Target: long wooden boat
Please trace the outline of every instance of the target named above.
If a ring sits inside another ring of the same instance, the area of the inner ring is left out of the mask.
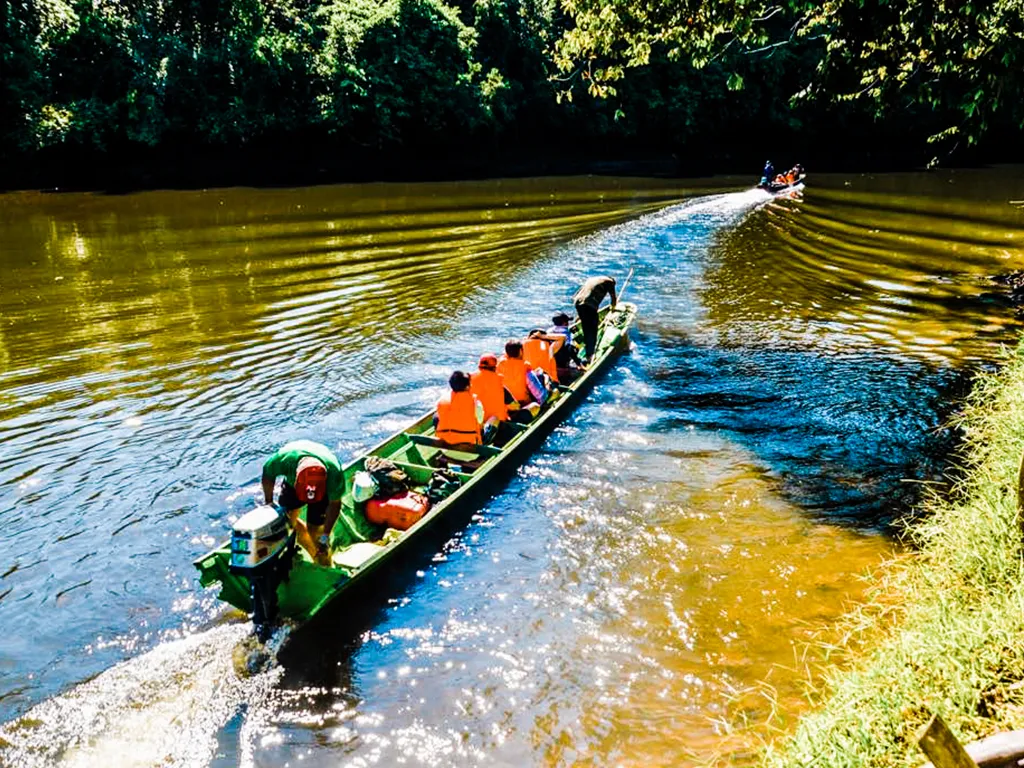
[[[343,538],[346,546],[334,546],[331,566],[317,565],[302,548],[292,546],[286,575],[277,583],[271,623],[283,618],[295,624],[306,624],[330,605],[344,602],[344,597],[364,593],[362,587],[373,585],[379,596],[384,571],[413,559],[414,553],[477,511],[487,499],[499,491],[504,482],[529,456],[558,423],[568,416],[618,356],[629,348],[628,332],[638,311],[634,304],[620,301],[615,308],[601,311],[601,332],[596,355],[580,378],[559,390],[531,423],[523,427],[500,448],[486,445],[459,450],[448,448],[435,438],[431,412],[343,467],[347,489],[342,501],[342,512],[332,534],[332,544]],[[457,466],[461,485],[452,494],[432,506],[421,520],[403,532],[377,530],[368,540],[352,542],[350,526],[342,530],[345,521],[362,514],[351,494],[353,476],[364,468],[367,456],[387,458],[404,470],[414,485],[424,487],[438,470],[434,465],[442,452],[447,463]],[[202,585],[221,584],[218,598],[246,612],[259,614],[260,599],[249,576],[233,567],[230,540],[193,561]],[[257,621],[257,633],[266,638]],[[581,331],[574,326],[573,331],[579,339]]]
[[[774,182],[767,182],[758,185],[758,188],[763,189],[771,193],[775,193],[799,187],[805,185],[806,174],[803,174],[793,182],[789,183],[781,184]]]

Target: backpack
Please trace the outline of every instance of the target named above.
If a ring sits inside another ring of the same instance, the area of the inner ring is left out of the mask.
[[[400,468],[392,461],[374,456],[368,456],[365,461],[365,469],[376,481],[378,488],[374,498],[379,499],[387,499],[409,490],[409,478],[405,471]]]
[[[539,367],[527,372],[527,384],[528,390],[534,401],[542,405],[547,401],[555,387],[554,383],[548,374]]]
[[[461,481],[459,477],[453,473],[445,469],[439,469],[434,472],[428,485],[425,491],[426,496],[432,504],[436,504],[449,496],[457,490],[461,485]]]

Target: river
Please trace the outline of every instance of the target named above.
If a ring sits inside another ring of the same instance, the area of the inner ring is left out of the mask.
[[[816,178],[802,195],[772,198],[740,179],[681,181],[589,178],[98,195],[25,193],[0,196],[0,725],[0,762],[16,765],[132,766],[611,765],[749,763],[760,744],[806,707],[805,687],[836,620],[865,595],[864,572],[894,553],[893,524],[943,472],[953,439],[944,421],[975,370],[994,365],[1021,326],[989,276],[1024,266],[1024,193],[1021,168]],[[227,533],[231,518],[255,504],[261,460],[289,438],[316,438],[346,460],[429,409],[451,373],[566,307],[577,284],[594,272],[623,276],[636,271],[625,296],[641,307],[632,350],[466,529],[356,615],[339,614],[287,664],[248,678],[235,675],[231,652],[249,626],[197,585],[190,562]]]

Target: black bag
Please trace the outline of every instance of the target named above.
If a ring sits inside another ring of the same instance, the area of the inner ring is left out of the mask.
[[[372,475],[379,488],[373,498],[380,499],[387,499],[409,490],[410,486],[409,478],[405,471],[389,460],[370,455],[365,461],[365,470]]]
[[[432,504],[436,504],[449,496],[457,490],[461,485],[461,481],[459,477],[452,472],[442,469],[434,472],[426,489],[425,494]]]

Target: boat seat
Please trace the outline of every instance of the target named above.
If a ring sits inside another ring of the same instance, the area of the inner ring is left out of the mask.
[[[331,559],[334,566],[354,570],[359,568],[382,551],[383,547],[377,544],[368,542],[357,542],[335,552]]]
[[[412,442],[416,444],[435,448],[442,450],[468,454],[473,454],[480,457],[489,458],[495,456],[501,455],[502,450],[491,446],[483,445],[473,445],[465,444],[457,446],[452,446],[437,438],[419,434],[409,433],[404,433],[407,438]]]
[[[431,475],[439,471],[439,468],[423,464],[411,464],[407,462],[392,460],[395,465],[405,471],[411,478],[426,470]],[[471,475],[464,473],[455,472],[464,482],[470,479]],[[423,478],[413,478],[419,481]]]

